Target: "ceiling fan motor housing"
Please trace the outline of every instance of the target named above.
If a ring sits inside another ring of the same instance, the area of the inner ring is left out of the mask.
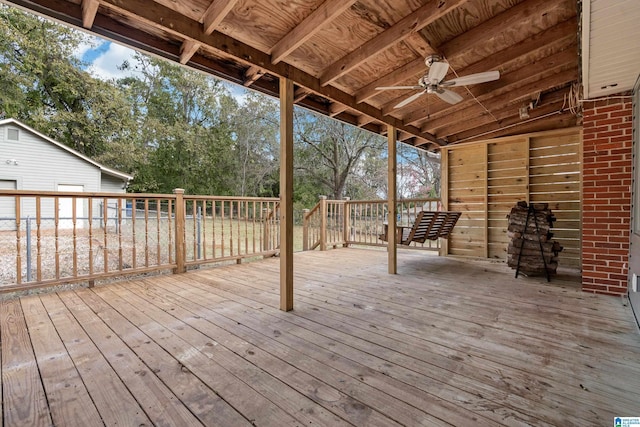
[[[431,65],[435,62],[439,62],[443,59],[438,55],[434,54],[435,55],[430,55],[425,58],[425,62],[426,66],[431,67]]]

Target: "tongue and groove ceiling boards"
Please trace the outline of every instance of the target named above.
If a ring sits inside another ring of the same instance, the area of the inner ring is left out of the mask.
[[[388,124],[397,127],[402,142],[429,150],[451,143],[574,126],[578,120],[567,102],[578,82],[578,3],[573,0],[162,0],[1,0],[79,27],[139,49],[159,55],[268,94],[277,95],[280,75],[289,78],[295,83],[295,102],[299,105],[384,135]],[[429,71],[424,58],[436,54],[450,65],[445,80],[495,70],[500,72],[500,79],[484,83],[449,88],[463,98],[453,105],[429,93],[400,108],[393,108],[415,92],[404,90],[377,90],[379,86],[414,85]]]

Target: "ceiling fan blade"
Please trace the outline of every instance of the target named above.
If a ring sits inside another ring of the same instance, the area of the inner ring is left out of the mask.
[[[417,99],[424,94],[427,93],[426,90],[425,91],[419,92],[411,96],[394,106],[394,109],[401,108],[407,105]]]
[[[462,86],[466,85],[482,83],[496,80],[500,78],[500,74],[499,71],[490,71],[488,72],[478,73],[456,78],[451,80],[446,81],[441,83],[441,85],[449,87],[458,86]]]
[[[451,104],[455,104],[463,100],[463,97],[458,94],[457,93],[447,89],[440,88],[435,92],[438,97],[439,97],[446,102]]]
[[[450,65],[446,62],[433,62],[430,66],[428,77],[428,81],[432,84],[437,84],[443,80],[447,73]]]
[[[381,87],[377,87],[374,89],[379,90],[393,90],[398,89],[403,90],[414,89],[412,90],[424,89],[420,86],[383,86]]]

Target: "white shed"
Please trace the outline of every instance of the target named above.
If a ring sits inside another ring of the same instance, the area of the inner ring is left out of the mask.
[[[132,176],[105,166],[14,119],[0,120],[0,191],[8,189],[17,190],[81,192],[96,192],[125,193],[127,185]],[[4,197],[0,199],[0,222],[6,219],[15,219],[15,203],[13,198]],[[60,199],[59,218],[71,217],[72,199]],[[35,204],[25,199],[21,204],[21,216],[35,216]],[[76,203],[76,217],[83,217],[86,213],[87,207],[86,203]],[[53,206],[42,205],[42,216],[53,216]]]

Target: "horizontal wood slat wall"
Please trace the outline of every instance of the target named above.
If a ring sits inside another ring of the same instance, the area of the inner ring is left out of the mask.
[[[581,130],[577,128],[559,130],[502,138],[456,146],[444,147],[442,156],[443,176],[443,201],[446,210],[463,211],[462,216],[452,234],[447,246],[447,254],[483,257],[505,260],[507,247],[507,214],[517,201],[548,203],[557,219],[553,227],[554,238],[565,248],[559,257],[562,266],[580,267],[581,199]]]

